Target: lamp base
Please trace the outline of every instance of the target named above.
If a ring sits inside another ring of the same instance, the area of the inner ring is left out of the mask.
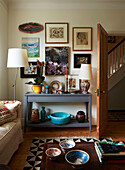
[[[81,83],[81,89],[83,94],[88,94],[89,86],[90,88],[90,82],[89,84],[88,80],[82,80]]]

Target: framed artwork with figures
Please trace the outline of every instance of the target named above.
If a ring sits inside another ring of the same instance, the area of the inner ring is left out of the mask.
[[[92,51],[92,27],[73,27],[72,33],[73,35],[72,43],[73,47],[73,51]]]
[[[48,44],[60,44],[58,43],[64,44],[69,43],[69,24],[67,23],[45,23],[45,43]]]

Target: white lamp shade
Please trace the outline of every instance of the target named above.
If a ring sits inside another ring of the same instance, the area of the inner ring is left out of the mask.
[[[16,48],[11,48],[9,49],[8,50],[8,56],[7,67],[10,68],[24,67],[28,67],[28,61],[27,50],[26,49]]]
[[[81,66],[79,74],[79,79],[86,80],[91,80],[92,79],[92,75],[91,64],[81,64]]]

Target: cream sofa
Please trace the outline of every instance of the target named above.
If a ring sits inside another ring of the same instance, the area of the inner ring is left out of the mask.
[[[10,160],[15,151],[19,148],[19,144],[23,141],[23,136],[21,126],[21,102],[17,101],[16,100],[13,104],[11,101],[7,102],[3,101],[4,105],[13,113],[13,119],[8,122],[4,123],[5,124],[0,125],[0,164],[8,164],[8,163]]]

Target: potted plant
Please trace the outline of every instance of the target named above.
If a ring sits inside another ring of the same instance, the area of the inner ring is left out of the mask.
[[[43,72],[44,62],[39,62],[41,61],[37,60],[37,64],[35,68],[34,66],[33,69],[31,72],[35,72],[35,70],[38,66],[40,69],[40,76],[36,77],[34,80],[34,82],[31,81],[25,84],[27,84],[32,85],[32,89],[36,94],[40,94],[41,92],[45,90],[46,89],[42,90],[43,86],[44,88],[43,84],[42,84],[45,78],[43,75]]]

